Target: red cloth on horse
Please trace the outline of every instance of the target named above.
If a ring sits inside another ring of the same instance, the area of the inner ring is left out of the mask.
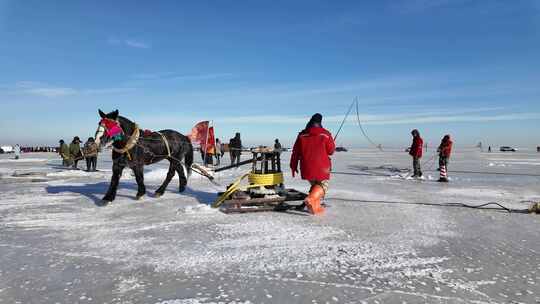
[[[143,136],[149,136],[153,134],[151,133],[155,133],[153,131],[146,129],[143,131]]]

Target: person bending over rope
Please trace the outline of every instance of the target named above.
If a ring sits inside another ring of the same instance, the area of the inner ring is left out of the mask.
[[[422,157],[423,149],[423,140],[420,136],[419,130],[415,129],[411,131],[411,135],[413,136],[413,141],[411,146],[409,152],[413,159],[413,166],[414,174],[411,176],[414,178],[421,178],[423,175],[421,170],[420,159]]]
[[[301,178],[309,181],[311,185],[309,194],[304,201],[308,209],[311,214],[320,214],[324,212],[324,208],[321,205],[321,200],[328,191],[328,183],[330,178],[331,164],[330,156],[335,152],[335,143],[330,132],[322,127],[322,115],[316,112],[312,117],[304,129],[298,135],[294,145],[290,163],[293,178],[298,171],[298,163],[300,163]]]
[[[72,165],[72,162],[69,151],[69,146],[65,143],[63,139],[62,138],[59,142],[59,145],[58,152],[62,158],[62,165],[67,167]]]
[[[447,171],[448,162],[450,157],[451,152],[453,143],[451,140],[450,135],[445,135],[442,140],[440,146],[439,146],[437,151],[439,152],[439,165],[440,177],[438,181],[441,182],[448,182]]]

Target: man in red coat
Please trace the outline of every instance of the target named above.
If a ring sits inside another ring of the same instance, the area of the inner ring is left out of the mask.
[[[300,132],[294,145],[290,163],[293,178],[298,171],[298,164],[300,161],[300,169],[302,179],[310,181],[311,187],[308,197],[304,201],[310,213],[315,214],[323,213],[324,209],[321,205],[321,200],[328,190],[328,182],[330,178],[331,164],[330,155],[334,154],[335,144],[331,133],[322,127],[322,115],[316,112],[312,117],[304,130]]]
[[[450,135],[445,135],[442,140],[440,146],[438,147],[439,157],[439,165],[440,177],[438,181],[441,182],[448,182],[447,171],[447,167],[448,163],[451,153],[453,143],[450,137]]]
[[[413,165],[414,173],[412,176],[413,178],[418,177],[416,178],[421,178],[423,175],[421,170],[420,159],[422,157],[423,149],[423,140],[420,136],[419,132],[417,129],[413,129],[411,133],[413,137],[413,141],[411,146],[409,152],[413,159]]]

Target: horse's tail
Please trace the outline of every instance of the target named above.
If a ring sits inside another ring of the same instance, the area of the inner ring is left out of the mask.
[[[187,147],[184,158],[185,167],[184,170],[186,174],[186,178],[188,178],[191,176],[192,170],[192,166],[194,158],[193,151],[193,147],[191,143],[192,142],[188,142]]]

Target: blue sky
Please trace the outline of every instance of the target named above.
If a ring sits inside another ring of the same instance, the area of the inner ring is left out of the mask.
[[[199,120],[214,120],[218,137],[229,139],[238,130],[247,144],[270,144],[276,136],[289,145],[310,116],[317,111],[324,114],[324,126],[334,133],[354,97],[358,96],[362,121],[373,140],[387,146],[401,147],[409,144],[411,128],[419,128],[428,142],[435,144],[446,133],[453,134],[457,145],[471,146],[479,141],[494,145],[505,144],[533,148],[540,142],[540,0],[490,1],[452,0],[338,1],[119,1],[0,1],[0,143],[55,144],[59,138],[69,139],[76,135],[85,138],[94,134],[98,122],[97,108],[107,111],[119,109],[121,114],[138,122],[145,129],[173,128],[185,133]],[[368,146],[351,116],[338,139],[338,143],[358,147]]]

